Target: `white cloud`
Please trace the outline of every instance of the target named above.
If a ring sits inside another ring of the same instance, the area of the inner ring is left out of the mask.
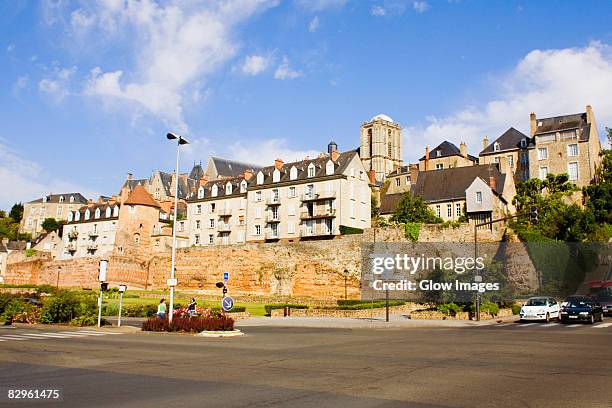
[[[284,55],[282,62],[277,68],[274,74],[274,78],[282,80],[289,79],[294,79],[303,76],[303,72],[296,70],[290,69],[288,58]]]
[[[426,1],[422,1],[416,0],[414,1],[413,2],[413,8],[416,12],[421,13],[425,12],[426,11],[430,8],[430,6]]]
[[[254,76],[259,74],[266,70],[269,64],[269,58],[261,55],[248,55],[244,60],[241,67],[241,71],[245,74]]]
[[[155,1],[132,1],[108,0],[96,3],[82,3],[82,7],[71,13],[71,26],[74,31],[88,27],[89,35],[104,38],[103,46],[114,46],[128,50],[128,56],[133,58],[132,63],[121,63],[113,68],[96,67],[88,80],[83,94],[105,98],[120,98],[135,107],[137,113],[148,112],[167,121],[171,127],[184,132],[188,131],[183,114],[184,103],[193,97],[192,85],[205,79],[237,53],[238,45],[234,39],[234,28],[240,23],[258,12],[277,4],[277,0],[232,0],[224,2],[181,2],[159,3]]]
[[[19,76],[13,86],[13,93],[16,97],[20,92],[20,91],[29,89],[29,85],[30,81],[28,75],[22,75],[24,76]]]
[[[41,79],[38,84],[39,91],[53,95],[57,100],[61,100],[70,94],[70,80],[76,72],[77,68],[74,66],[70,68],[60,68],[56,66],[52,71],[50,77]]]
[[[54,178],[48,176],[49,172],[36,163],[22,158],[18,153],[12,150],[0,142],[0,209],[9,210],[12,205],[17,202],[25,202],[30,201],[50,192],[80,192],[84,194],[88,197],[95,198],[98,194],[90,190],[66,181]]]
[[[409,126],[404,131],[408,160],[415,161],[422,156],[426,144],[433,147],[445,139],[457,144],[462,141],[467,142],[471,154],[478,154],[482,148],[482,140],[485,135],[492,141],[511,126],[529,134],[529,114],[533,111],[539,117],[547,117],[573,113],[584,112],[587,104],[592,105],[600,133],[603,139],[602,128],[612,125],[612,99],[609,94],[612,84],[612,49],[610,45],[595,42],[585,47],[547,50],[533,50],[520,60],[511,72],[496,79],[495,97],[481,106],[466,106],[445,117],[429,117],[427,126]]]
[[[314,150],[296,150],[289,147],[286,139],[279,138],[277,139],[269,139],[254,142],[250,140],[247,142],[241,141],[233,143],[229,147],[229,156],[231,159],[262,166],[266,166],[273,165],[275,159],[279,158],[286,162],[290,162],[302,160],[307,156],[314,158],[321,152]]]
[[[376,16],[385,16],[386,14],[386,12],[384,8],[380,6],[376,5],[372,7],[370,11],[371,15]]]
[[[297,0],[297,4],[301,7],[309,11],[314,12],[321,11],[326,9],[335,8],[341,8],[346,4],[347,0]]]
[[[318,16],[316,16],[310,21],[308,29],[309,31],[309,32],[313,33],[317,31],[320,25],[320,21]]]

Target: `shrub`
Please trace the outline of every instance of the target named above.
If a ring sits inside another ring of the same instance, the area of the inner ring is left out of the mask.
[[[76,293],[68,291],[60,291],[44,301],[41,313],[41,323],[66,323],[77,317],[84,315],[92,315],[96,314],[97,307],[94,296],[88,295],[78,296]]]
[[[414,242],[417,242],[420,234],[420,224],[418,223],[414,223],[410,222],[405,224],[405,234],[406,238],[407,238]]]
[[[31,324],[35,323],[39,323],[41,314],[41,309],[33,306],[26,304],[24,310],[16,314],[12,318],[12,322],[27,323]]]
[[[280,303],[278,304],[272,304],[264,305],[264,309],[265,309],[267,315],[270,315],[272,310],[279,309],[283,309],[287,307],[294,309],[308,309],[307,305],[296,304]]]
[[[353,305],[361,303],[364,303],[364,301],[357,299],[341,299],[336,301],[338,306]]]
[[[138,305],[130,305],[123,308],[122,315],[128,317],[151,317],[156,315],[157,309],[157,304],[140,304]]]
[[[54,294],[57,292],[57,288],[53,286],[46,284],[42,285],[40,285],[36,287],[36,292],[38,295],[43,294]]]
[[[437,310],[445,315],[450,316],[454,316],[458,313],[462,311],[463,311],[463,307],[454,303],[444,303],[446,304],[441,304],[437,306]]]
[[[14,297],[4,308],[3,315],[6,320],[14,320],[14,316],[23,312],[27,309],[25,303]]]
[[[95,315],[83,315],[70,320],[70,324],[74,326],[92,326],[97,325],[97,316]],[[105,321],[104,321],[105,324],[107,322]],[[101,322],[102,325],[104,323],[102,322]]]
[[[521,305],[515,304],[514,304],[511,306],[513,315],[517,315],[519,314],[521,309]]]
[[[143,331],[151,331],[182,332],[222,331],[231,331],[234,327],[234,321],[232,318],[225,315],[215,317],[200,317],[190,318],[178,317],[174,318],[170,323],[168,319],[150,318],[143,323],[142,328]]]
[[[350,305],[344,305],[330,308],[330,309],[345,310],[360,310],[374,308],[379,308],[386,307],[386,302],[383,300],[378,300],[373,302],[371,301],[365,301],[358,303]],[[405,301],[397,300],[388,300],[389,307],[405,305]]]
[[[25,256],[27,257],[31,257],[35,255],[36,251],[33,249],[26,249],[25,252]]]
[[[3,315],[5,310],[9,303],[11,303],[16,297],[17,296],[7,293],[0,293],[0,316]]]
[[[339,230],[341,235],[359,234],[363,234],[363,229],[348,226],[342,225],[340,225]]]
[[[499,312],[499,306],[498,304],[494,302],[486,301],[481,304],[480,309],[481,313],[489,313],[496,316]]]

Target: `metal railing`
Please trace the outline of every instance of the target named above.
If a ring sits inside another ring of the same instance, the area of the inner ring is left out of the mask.
[[[336,216],[336,209],[325,209],[327,210],[323,210],[315,211],[311,212],[307,210],[302,211],[300,215],[301,220],[302,219],[306,219],[327,218],[332,218]]]
[[[312,201],[330,199],[335,199],[336,197],[336,192],[334,191],[317,191],[319,192],[306,193],[302,194],[301,197],[301,201]]]

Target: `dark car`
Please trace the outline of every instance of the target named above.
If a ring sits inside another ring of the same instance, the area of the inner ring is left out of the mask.
[[[612,315],[612,280],[605,280],[603,281],[595,281],[589,283],[590,290],[590,294],[597,300],[602,307],[603,313],[605,315]]]
[[[604,315],[608,316],[612,316],[612,296],[601,294],[597,296],[597,300],[602,307],[602,311]]]
[[[561,316],[561,322],[564,323],[581,321],[582,322],[587,322],[592,324],[596,321],[603,321],[603,311],[602,307],[596,299],[590,296],[570,296],[562,303]]]

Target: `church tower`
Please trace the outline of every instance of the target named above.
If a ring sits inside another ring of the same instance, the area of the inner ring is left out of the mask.
[[[390,117],[384,114],[379,114],[374,117],[368,122],[363,123],[360,129],[360,156],[366,170],[374,169],[376,180],[383,183],[388,175],[402,165],[401,132],[401,126],[393,121]]]

